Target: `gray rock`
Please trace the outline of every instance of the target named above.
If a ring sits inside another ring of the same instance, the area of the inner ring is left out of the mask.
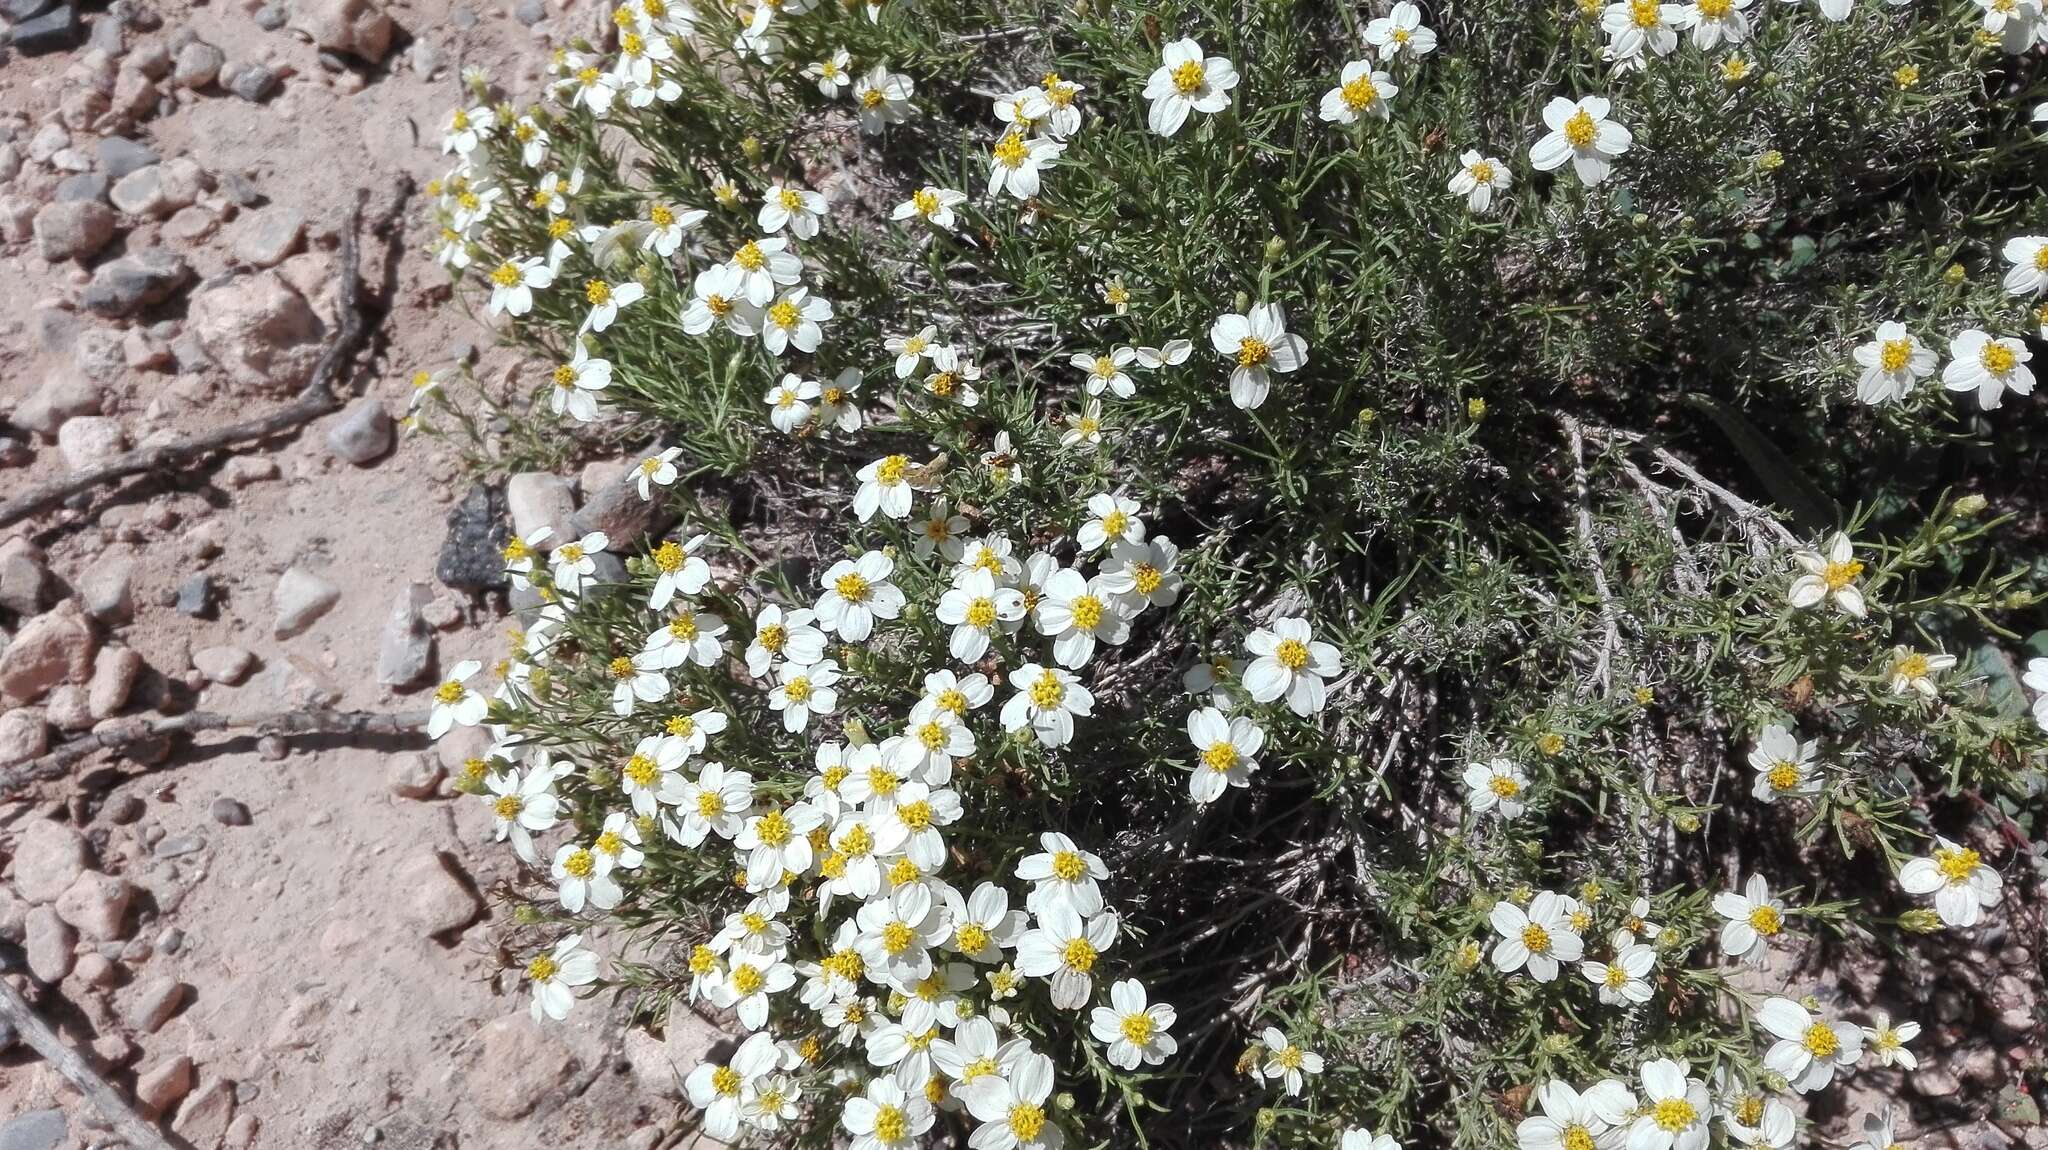
[[[41,610],[54,591],[54,583],[48,569],[46,557],[40,548],[24,536],[12,536],[0,543],[0,606],[20,617],[32,616]]]
[[[255,23],[266,31],[273,31],[283,28],[288,20],[287,14],[281,6],[274,4],[264,4],[255,11],[254,16]]]
[[[416,800],[424,800],[433,797],[444,774],[437,756],[430,752],[412,752],[393,756],[387,767],[387,786],[395,795]]]
[[[153,851],[154,856],[161,859],[175,858],[196,853],[204,848],[205,841],[197,835],[185,834],[166,837],[158,842]]]
[[[175,1014],[185,1000],[185,986],[174,978],[161,977],[137,986],[128,997],[124,1018],[131,1029],[143,1033],[155,1033]]]
[[[192,270],[182,257],[160,248],[151,248],[102,264],[94,270],[92,281],[81,295],[81,303],[89,310],[104,317],[119,318],[158,304],[177,294],[192,277]]]
[[[55,6],[57,0],[0,0],[0,14],[11,24],[18,24],[43,14]]]
[[[545,526],[551,533],[544,545],[548,547],[559,546],[573,539],[571,522],[575,512],[575,501],[572,487],[565,478],[542,472],[525,472],[511,476],[506,485],[506,498],[515,533],[524,539]]]
[[[80,416],[67,421],[57,431],[57,447],[72,471],[84,471],[102,464],[123,450],[126,443],[125,431],[117,418],[105,416]]]
[[[133,564],[127,561],[108,559],[95,564],[80,579],[79,591],[88,615],[104,623],[126,622],[133,615]]]
[[[12,181],[20,172],[22,165],[21,153],[12,142],[0,143],[0,185]]]
[[[250,103],[262,103],[273,94],[279,83],[278,75],[267,66],[255,63],[245,63],[233,72],[232,77],[227,80],[227,86],[233,94]]]
[[[352,403],[327,430],[326,441],[329,450],[336,456],[358,466],[371,464],[392,450],[395,428],[394,422],[380,401],[372,397],[363,397]]]
[[[15,50],[26,57],[68,50],[77,46],[83,38],[84,30],[77,9],[69,3],[63,3],[39,16],[15,24],[11,36],[11,43]]]
[[[28,912],[25,921],[25,939],[23,945],[30,973],[38,980],[47,984],[59,983],[71,970],[74,959],[73,951],[77,941],[75,932],[50,906],[36,906]]]
[[[465,927],[481,913],[483,905],[457,864],[442,853],[425,853],[402,865],[398,873],[402,887],[413,893],[401,911],[424,935],[431,936],[451,933]]]
[[[412,583],[396,600],[380,637],[377,669],[378,683],[396,688],[410,687],[420,682],[431,666],[433,653],[433,634],[421,614],[421,609],[433,596],[426,584]]]
[[[69,1135],[68,1122],[62,1110],[55,1108],[29,1111],[0,1124],[0,1150],[56,1150],[64,1144]]]
[[[88,706],[93,720],[103,720],[119,713],[126,705],[145,665],[141,655],[132,648],[124,646],[105,646],[100,649],[95,658],[93,674],[88,687]]]
[[[305,227],[304,215],[292,207],[274,206],[248,215],[235,227],[234,257],[243,263],[260,268],[274,267],[296,252],[303,238]]]
[[[59,182],[53,194],[53,199],[58,202],[107,201],[111,181],[104,172],[86,172],[70,176]]]
[[[145,167],[156,165],[161,161],[155,150],[137,142],[123,137],[109,136],[101,139],[95,147],[99,169],[112,179],[117,179]]]
[[[193,40],[178,51],[172,75],[174,83],[183,88],[202,89],[214,83],[225,63],[225,54],[217,47],[203,41]]]
[[[180,614],[194,618],[211,618],[214,610],[215,586],[212,577],[206,574],[200,574],[189,578],[178,586],[175,607]]]
[[[87,44],[88,50],[102,52],[110,56],[122,56],[126,46],[125,31],[121,22],[109,13],[90,22],[88,29],[89,37]]]
[[[255,655],[245,649],[233,646],[215,646],[201,649],[192,655],[193,665],[209,682],[236,686],[243,681],[254,667]]]
[[[514,9],[515,18],[523,25],[531,27],[546,19],[548,14],[545,0],[518,0]]]
[[[29,158],[38,162],[48,162],[60,151],[69,146],[70,138],[68,133],[60,124],[46,123],[32,138],[28,149]]]
[[[39,757],[49,750],[49,733],[45,712],[33,707],[14,707],[0,712],[0,767],[15,766]],[[4,639],[4,632],[0,632],[0,639]]]
[[[46,439],[54,439],[59,427],[69,419],[100,412],[103,400],[102,387],[96,380],[73,364],[64,364],[45,376],[42,384],[15,412],[13,423]]]
[[[146,811],[146,802],[136,795],[124,792],[111,797],[100,812],[106,819],[116,825],[131,825],[139,820]]]
[[[104,203],[89,200],[50,203],[37,213],[32,226],[42,258],[55,262],[72,259],[86,259],[98,253],[114,236],[117,222],[114,211]]]
[[[319,575],[296,565],[282,573],[273,593],[273,605],[275,610],[274,633],[278,638],[288,638],[303,632],[335,605],[341,595],[341,588]]]
[[[437,561],[436,578],[451,589],[474,592],[502,588],[507,582],[502,551],[507,539],[503,496],[499,489],[485,484],[476,484],[449,513],[446,533]]]
[[[225,826],[248,826],[251,822],[251,815],[246,805],[230,797],[223,796],[215,799],[210,808],[210,813],[215,822]]]

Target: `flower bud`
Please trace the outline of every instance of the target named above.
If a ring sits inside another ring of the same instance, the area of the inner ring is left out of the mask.
[[[1233,298],[1233,311],[1240,314],[1248,313],[1252,303],[1250,295],[1243,291],[1238,291]]]
[[[1959,517],[1973,517],[1984,512],[1988,505],[1988,501],[1982,495],[1970,494],[1957,499],[1953,505],[1953,513]]]
[[[1783,166],[1784,160],[1782,153],[1775,149],[1770,149],[1761,154],[1756,161],[1757,168],[1765,173],[1775,171]]]
[[[1377,413],[1375,409],[1370,407],[1360,408],[1355,418],[1360,427],[1370,426],[1377,420]]]
[[[515,924],[523,926],[537,925],[541,919],[541,913],[534,905],[521,903],[513,907],[513,919]]]
[[[1923,907],[1901,913],[1897,922],[1901,928],[1914,933],[1931,934],[1941,930],[1942,924],[1937,913]]]
[[[1468,400],[1466,407],[1468,418],[1475,422],[1483,421],[1487,414],[1487,404],[1483,398],[1475,397]]]
[[[1952,286],[1962,285],[1967,280],[1967,271],[1961,263],[1950,264],[1944,271],[1943,278],[1945,283]]]
[[[763,153],[763,145],[758,138],[750,134],[742,139],[740,143],[742,153],[745,158],[752,162],[759,162]]]
[[[1275,235],[1267,241],[1264,247],[1263,257],[1266,264],[1277,264],[1285,258],[1288,250],[1288,245],[1285,239]]]

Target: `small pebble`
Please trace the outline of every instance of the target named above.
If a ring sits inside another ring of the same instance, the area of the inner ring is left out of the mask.
[[[223,796],[213,801],[211,808],[211,815],[216,822],[228,826],[246,826],[251,824],[251,815],[246,805],[232,798]]]

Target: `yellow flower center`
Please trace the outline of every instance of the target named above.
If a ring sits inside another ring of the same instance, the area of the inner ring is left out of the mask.
[[[1085,594],[1074,599],[1071,607],[1073,620],[1078,630],[1090,631],[1100,624],[1104,609],[1100,600],[1092,594]]]
[[[709,790],[702,790],[697,801],[697,811],[701,817],[708,819],[718,816],[723,811],[723,805],[721,797],[717,792]]]
[[[915,937],[915,933],[911,927],[900,921],[890,921],[882,930],[882,941],[885,951],[891,955],[899,954],[908,949]]]
[[[791,841],[793,830],[787,818],[781,811],[771,810],[758,820],[756,828],[756,836],[763,845],[780,848]]]
[[[1981,858],[1978,852],[1971,848],[1937,849],[1934,858],[1938,871],[1951,886],[1965,884],[1980,864]]]
[[[996,161],[1004,167],[1014,169],[1021,167],[1028,157],[1029,151],[1021,134],[1013,130],[1005,134],[994,147],[993,154]]]
[[[580,848],[567,855],[562,864],[565,875],[578,879],[589,879],[595,872],[595,859],[593,853],[587,849]]]
[[[779,194],[778,198],[781,206],[786,212],[795,213],[801,211],[804,206],[803,198],[799,192],[789,189],[783,189]]]
[[[1521,933],[1521,940],[1527,949],[1534,954],[1545,954],[1551,949],[1551,938],[1549,932],[1542,926],[1532,923],[1525,926]]]
[[[1506,799],[1516,798],[1522,792],[1522,785],[1510,775],[1496,774],[1490,778],[1488,785],[1490,791],[1499,798]]]
[[[1352,112],[1367,110],[1379,100],[1379,95],[1369,72],[1342,84],[1340,88],[1341,99]]]
[[[1029,695],[1031,703],[1040,710],[1048,710],[1058,707],[1065,698],[1066,688],[1053,672],[1047,670],[1030,686]]]
[[[954,688],[947,688],[939,693],[935,698],[935,704],[942,709],[952,712],[957,716],[964,716],[969,707],[969,701],[963,692]]]
[[[693,948],[687,967],[693,975],[701,976],[711,973],[717,966],[717,956],[707,945],[699,944]]]
[[[965,617],[968,624],[973,627],[985,631],[992,627],[996,620],[996,607],[989,598],[978,598],[971,603]]]
[[[723,296],[715,294],[705,296],[704,302],[706,307],[715,317],[722,318],[729,314],[734,306],[731,300]]]
[[[912,203],[919,214],[926,217],[932,216],[940,207],[940,200],[935,191],[929,188],[921,188],[912,195]]]
[[[1193,94],[1201,89],[1205,83],[1205,70],[1200,60],[1188,60],[1174,67],[1170,74],[1173,83],[1177,91],[1184,96]]]
[[[1768,937],[1777,935],[1783,928],[1783,915],[1774,907],[1767,905],[1755,907],[1750,913],[1747,920],[1752,929],[1761,935]]]
[[[630,57],[637,57],[644,52],[645,44],[644,39],[636,33],[628,32],[621,35],[620,44],[622,53]]]
[[[1760,1122],[1765,1108],[1765,1099],[1756,1095],[1746,1095],[1735,1106],[1735,1116],[1737,1121],[1745,1125],[1754,1126]]]
[[[856,823],[844,834],[839,850],[848,859],[856,859],[865,857],[872,853],[874,842],[872,834],[864,825]]]
[[[452,130],[459,132],[470,130],[471,122],[466,111],[459,109],[454,113],[452,120]]]
[[[531,960],[527,967],[527,974],[534,982],[547,982],[554,978],[560,969],[558,964],[550,955],[540,955]]]
[[[659,778],[659,768],[654,760],[644,755],[636,754],[629,758],[624,768],[624,773],[628,779],[641,788],[651,787]]]
[[[976,953],[985,949],[990,941],[988,930],[979,924],[968,922],[958,927],[956,931],[956,944],[963,952]]]
[[[2017,364],[2017,356],[2011,349],[1998,342],[1987,342],[1980,353],[1980,361],[1985,370],[1996,376],[2002,377],[2013,371]]]
[[[654,552],[651,559],[662,572],[673,573],[681,569],[687,558],[687,554],[679,544],[672,540],[663,542]],[[694,634],[696,628],[692,622],[689,627],[688,634]],[[678,637],[688,637],[682,633],[678,633]],[[675,628],[676,624],[672,622],[671,629]]]
[[[923,831],[930,828],[933,818],[933,812],[929,801],[920,800],[916,802],[901,805],[898,809],[898,816],[905,826],[914,831]]]
[[[1495,176],[1495,166],[1491,161],[1479,160],[1469,166],[1467,170],[1469,175],[1476,183],[1484,185],[1491,183]]]
[[[580,544],[573,543],[565,545],[559,549],[560,558],[562,562],[572,564],[580,562],[585,556],[585,552]]]
[[[1831,591],[1841,589],[1850,585],[1860,576],[1864,565],[1859,561],[1852,560],[1844,562],[1828,562],[1821,573],[1822,580]]]
[[[605,830],[594,842],[593,849],[608,856],[616,857],[621,853],[625,845],[625,841],[619,833]]]
[[[1135,1045],[1142,1046],[1149,1042],[1156,1028],[1155,1022],[1149,1014],[1141,1013],[1127,1014],[1120,1020],[1119,1030],[1123,1038]]]
[[[1839,1040],[1834,1030],[1824,1023],[1815,1023],[1807,1029],[1802,1039],[1802,1045],[1817,1058],[1829,1058],[1836,1054],[1840,1046]]]
[[[1305,643],[1291,638],[1283,640],[1276,646],[1274,657],[1286,670],[1298,672],[1308,663],[1309,652]]]
[[[1910,360],[1912,349],[1911,341],[1906,339],[1894,339],[1883,342],[1880,352],[1880,365],[1883,370],[1889,372],[1896,372],[1904,368]]]
[[[834,582],[834,590],[841,598],[850,603],[861,603],[866,601],[872,593],[872,586],[866,578],[856,572],[849,572],[838,577]]]
[[[1777,792],[1790,792],[1800,786],[1803,780],[1803,773],[1796,763],[1781,761],[1771,767],[1766,776],[1770,786]]]
[[[860,98],[864,108],[873,109],[882,105],[885,99],[883,92],[877,88],[870,88],[863,91]]]
[[[467,690],[463,683],[455,680],[451,680],[441,683],[435,693],[435,697],[440,703],[452,705],[463,701],[467,695]]]
[[[1928,658],[1923,654],[1912,653],[1896,658],[1893,667],[1893,674],[1911,680],[1918,680],[1926,677],[1930,670]]]
[[[786,298],[777,302],[769,309],[768,317],[776,326],[790,331],[798,326],[802,318],[800,308],[794,303]]]
[[[1660,6],[1656,0],[1632,0],[1630,7],[1631,20],[1635,27],[1642,29],[1656,28],[1661,22]]]
[[[1292,1071],[1299,1070],[1303,1062],[1303,1054],[1299,1048],[1290,1044],[1274,1054],[1271,1059],[1285,1070]]]
[[[765,976],[757,969],[749,965],[740,965],[731,973],[731,984],[743,996],[749,996],[759,992],[765,984]]]
[[[615,680],[624,680],[632,678],[635,674],[636,670],[630,658],[621,656],[613,658],[608,665],[608,672]]]
[[[1086,860],[1077,852],[1061,851],[1054,854],[1051,868],[1055,877],[1066,882],[1075,882],[1082,878],[1087,872]]]
[[[1265,364],[1270,358],[1270,346],[1262,340],[1249,335],[1241,338],[1236,358],[1240,367],[1255,367]]]
[[[900,781],[896,775],[885,767],[877,766],[869,769],[865,774],[869,787],[875,794],[886,798],[894,795],[899,785]]]
[[[733,256],[733,262],[743,269],[749,271],[758,271],[765,265],[766,256],[757,243],[750,240],[739,248]]]
[[[1595,1150],[1596,1143],[1590,1132],[1583,1125],[1571,1124],[1566,1126],[1561,1135],[1561,1140],[1564,1150]]]
[[[523,810],[524,801],[519,795],[504,795],[495,800],[493,804],[494,814],[500,819],[509,821],[517,818]]]
[[[730,1066],[717,1068],[712,1077],[712,1084],[717,1095],[731,1097],[739,1094],[743,1084],[742,1076]]]
[[[1218,773],[1226,773],[1234,768],[1239,761],[1240,756],[1233,744],[1227,741],[1219,741],[1212,744],[1202,752],[1201,757],[1204,764],[1208,769]]]
[[[909,462],[907,457],[900,454],[886,456],[877,467],[876,477],[878,482],[886,486],[893,486],[904,482],[908,474]]]
[[[585,66],[576,73],[576,78],[581,87],[588,88],[594,86],[598,83],[601,77],[600,70],[594,66]]]
[[[781,653],[787,641],[787,629],[781,624],[769,624],[760,628],[756,636],[756,641],[763,649],[773,653]]]
[[[522,280],[522,274],[519,267],[508,261],[503,263],[490,273],[490,280],[497,286],[503,288],[511,288],[519,285]]]
[[[1657,1125],[1668,1132],[1675,1133],[1682,1131],[1693,1125],[1698,1116],[1696,1108],[1684,1098],[1669,1098],[1657,1102],[1649,1114]]]
[[[1567,121],[1562,132],[1572,148],[1583,150],[1592,146],[1597,136],[1597,123],[1589,113],[1583,109],[1578,109]]]
[[[874,1122],[874,1132],[878,1139],[885,1143],[891,1143],[901,1141],[907,1137],[909,1128],[908,1120],[903,1110],[895,1105],[884,1104],[877,1107]]]

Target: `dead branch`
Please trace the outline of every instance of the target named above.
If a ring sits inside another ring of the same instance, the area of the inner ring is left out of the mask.
[[[118,1135],[134,1150],[174,1150],[156,1128],[139,1114],[120,1093],[100,1075],[50,1027],[6,980],[0,980],[0,1021],[9,1022],[31,1048],[84,1094],[87,1099],[114,1127]]]
[[[359,350],[368,332],[360,309],[359,226],[366,190],[359,189],[348,211],[341,232],[337,301],[338,329],[320,357],[305,388],[290,403],[275,412],[186,439],[139,448],[119,455],[100,465],[31,490],[0,505],[0,528],[57,506],[76,495],[134,475],[175,469],[228,447],[265,438],[298,427],[338,408],[342,402],[334,383]],[[377,231],[387,227],[406,203],[409,181],[403,183],[392,207],[375,224]]]
[[[1572,459],[1576,509],[1576,532],[1599,599],[1604,639],[1597,661],[1595,676],[1604,694],[1612,690],[1612,659],[1621,649],[1617,612],[1607,575],[1594,534],[1590,505],[1589,481],[1585,461],[1585,434],[1578,421],[1560,413],[1558,417],[1568,436]]]
[[[23,766],[0,773],[0,796],[33,782],[62,777],[74,763],[100,750],[116,750],[157,739],[213,731],[248,731],[265,735],[335,735],[353,738],[410,733],[424,728],[428,715],[421,712],[384,712],[301,710],[239,715],[199,712],[152,720],[141,718],[92,731]]]

